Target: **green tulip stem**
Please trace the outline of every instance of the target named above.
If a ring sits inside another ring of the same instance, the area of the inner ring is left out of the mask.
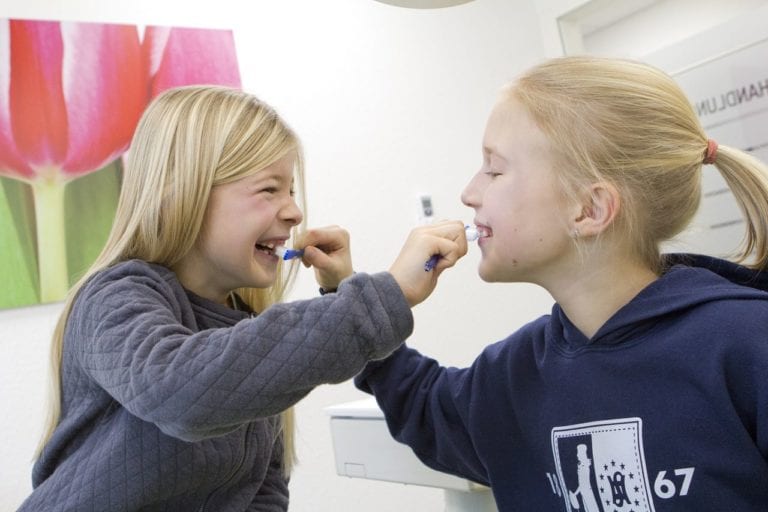
[[[37,247],[40,289],[40,298],[43,303],[63,300],[68,290],[68,277],[65,232],[64,194],[66,183],[55,179],[41,178],[32,184],[33,188],[36,222]]]

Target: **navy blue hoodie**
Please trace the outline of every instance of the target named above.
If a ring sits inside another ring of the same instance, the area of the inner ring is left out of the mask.
[[[669,511],[764,511],[768,509],[768,297],[768,276],[722,260],[699,256],[671,255],[669,270],[610,318],[591,339],[586,338],[555,304],[551,313],[532,322],[502,341],[487,347],[468,369],[448,368],[404,346],[384,360],[370,363],[355,381],[360,389],[376,395],[394,438],[408,445],[430,467],[491,486],[500,511],[664,512]]]

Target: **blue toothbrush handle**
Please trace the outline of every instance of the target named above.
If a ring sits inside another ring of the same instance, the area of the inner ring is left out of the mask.
[[[289,251],[288,249],[283,257],[284,260],[290,260],[290,259],[303,257],[304,251],[302,250],[293,250],[289,249]]]
[[[286,261],[294,258],[298,258],[303,257],[304,252],[303,248],[299,250],[289,249],[283,246],[282,246],[275,249],[275,254],[281,259]]]
[[[424,266],[424,270],[428,272],[429,271],[433,270],[441,256],[439,254],[435,254],[427,260]]]
[[[465,230],[468,242],[477,240],[481,236],[477,229],[470,226],[471,225],[465,225]],[[424,266],[424,270],[428,272],[434,269],[437,264],[438,260],[441,258],[441,254],[435,254],[427,260]]]

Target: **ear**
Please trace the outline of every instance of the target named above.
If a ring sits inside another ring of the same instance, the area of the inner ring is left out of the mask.
[[[572,221],[573,225],[573,230],[583,237],[597,236],[602,233],[612,224],[618,213],[620,206],[620,197],[617,189],[609,183],[603,182],[597,182],[590,186],[581,205],[581,209]]]

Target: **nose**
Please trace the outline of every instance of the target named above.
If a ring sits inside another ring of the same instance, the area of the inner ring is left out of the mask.
[[[473,177],[464,189],[461,195],[461,200],[463,204],[469,207],[473,208],[477,208],[480,204],[480,198],[481,196],[479,187],[477,182],[478,174],[473,175]]]
[[[297,204],[294,197],[290,196],[283,208],[281,208],[280,213],[280,219],[288,223],[293,226],[300,224],[303,219],[303,213]]]

